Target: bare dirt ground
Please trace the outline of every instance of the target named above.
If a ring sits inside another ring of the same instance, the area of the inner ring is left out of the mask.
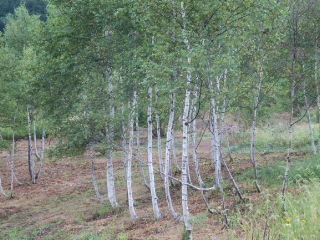
[[[15,167],[16,174],[22,185],[14,184],[14,199],[7,199],[1,194],[0,199],[0,239],[169,239],[181,239],[183,224],[172,218],[168,210],[163,188],[159,175],[157,183],[159,202],[164,218],[157,222],[153,216],[150,193],[143,185],[138,163],[134,164],[133,173],[134,197],[137,204],[136,209],[140,219],[135,222],[131,221],[127,208],[125,181],[123,169],[123,153],[117,153],[115,162],[117,197],[122,209],[114,213],[109,206],[104,206],[96,199],[92,184],[91,171],[91,165],[87,154],[83,157],[45,160],[40,179],[37,180],[37,184],[31,184],[28,170],[26,141],[20,141],[17,146],[19,150],[16,154]],[[226,239],[226,227],[220,214],[209,214],[199,191],[190,190],[190,211],[193,217],[193,239]],[[204,174],[206,183],[213,182],[213,171],[210,161],[204,159],[210,159],[210,141],[204,141],[199,147],[199,152],[208,154],[202,154],[201,170]],[[102,156],[97,156],[96,161],[97,176],[102,194],[106,200],[106,158]],[[4,190],[9,195],[11,175],[5,153],[1,153],[0,158],[0,176]],[[234,155],[235,161],[230,163],[230,167],[235,175],[240,174],[252,167],[250,160],[242,155]],[[213,191],[206,194],[212,209],[221,210],[221,198],[217,192]],[[182,214],[180,188],[178,183],[172,192],[176,210]],[[279,161],[286,154],[270,154],[259,157],[261,164],[264,162],[269,164],[273,161]],[[232,209],[240,200],[232,192],[226,201],[226,207]],[[257,193],[252,189],[247,190],[246,195],[249,201],[258,201]],[[240,240],[243,233],[239,230],[238,236]],[[229,179],[226,171],[224,179]],[[21,238],[23,233],[26,238]],[[194,183],[197,179],[193,178]],[[231,187],[228,191],[232,191]]]

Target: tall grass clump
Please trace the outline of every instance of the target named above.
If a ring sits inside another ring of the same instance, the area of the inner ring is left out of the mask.
[[[319,231],[320,227],[320,221],[319,217],[320,213],[320,185],[319,178],[315,180],[311,180],[308,184],[301,184],[298,188],[293,190],[287,195],[285,203],[285,211],[282,215],[278,214],[279,218],[274,222],[270,232],[272,239],[284,239],[282,240],[291,239],[320,239],[320,233]],[[279,200],[279,205],[283,204]]]
[[[285,212],[283,209],[283,196],[279,193],[277,197],[267,190],[260,195],[260,203],[256,204],[247,203],[246,206],[240,207],[229,216],[233,225],[229,231],[230,239],[263,240],[271,239],[276,240],[299,240],[320,239],[320,221],[319,217],[320,213],[320,183],[319,179],[314,179],[306,183],[302,182],[295,188],[291,188],[290,192],[286,194],[285,205]]]
[[[284,199],[281,193],[281,189],[284,173],[284,163],[280,162],[273,166],[261,167],[259,171],[259,175],[265,187],[263,192],[259,196],[259,201],[252,203],[248,203],[244,206],[240,206],[239,210],[234,211],[231,217],[238,233],[242,231],[242,239],[277,239],[281,240],[292,239],[300,240],[307,239],[320,239],[320,217],[320,161],[319,154],[300,161],[296,160],[292,163],[289,181],[289,188]],[[242,174],[238,180],[245,180],[249,181],[253,180],[253,172],[251,170]],[[233,234],[234,239],[238,239],[239,234]]]

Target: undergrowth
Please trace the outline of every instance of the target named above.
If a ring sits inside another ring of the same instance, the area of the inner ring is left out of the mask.
[[[262,203],[256,206],[248,204],[244,211],[239,205],[231,217],[234,229],[233,234],[231,239],[239,239],[245,240],[249,239],[256,240],[265,240],[269,239],[278,240],[296,240],[319,239],[320,235],[319,231],[320,227],[320,222],[318,217],[320,213],[320,203],[318,199],[320,198],[320,183],[319,179],[310,179],[308,182],[302,181],[297,184],[297,187],[286,194],[285,203],[285,211],[283,211],[283,198],[281,194],[278,194],[275,198],[267,189],[261,196]],[[241,239],[237,233],[241,228],[240,232],[243,232]]]
[[[289,181],[292,183],[300,182],[305,180],[309,181],[316,178],[320,179],[320,159],[318,155],[312,156],[307,158],[302,161],[296,160],[291,164]],[[258,178],[264,186],[270,187],[271,186],[277,186],[281,185],[284,177],[286,162],[280,161],[271,166],[261,166],[258,170]],[[238,177],[239,181],[254,181],[254,170],[250,168],[250,170],[243,173]]]

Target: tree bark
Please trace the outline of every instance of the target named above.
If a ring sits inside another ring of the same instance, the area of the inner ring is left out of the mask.
[[[197,93],[197,91],[194,92],[194,98],[196,98],[192,100],[193,116],[192,115],[193,120],[192,125],[192,136],[193,154],[193,158],[195,169],[199,184],[201,187],[205,187],[205,185],[202,179],[200,172],[198,155],[197,148],[197,121],[196,117],[197,111],[198,110],[196,106],[196,100],[198,96]]]
[[[110,121],[108,133],[108,140],[107,140],[109,144],[107,166],[107,183],[108,197],[109,201],[113,208],[114,207],[118,207],[119,205],[117,201],[116,194],[115,182],[114,173],[113,154],[114,148],[114,125],[113,123],[115,114],[114,99],[113,85],[111,81],[112,81],[112,73],[110,72],[109,80],[110,80],[109,86],[110,102]]]
[[[28,116],[28,145],[29,143],[28,151],[28,155],[29,171],[32,183],[34,184],[36,183],[35,172],[35,167],[34,156],[33,147],[31,131],[32,122],[31,121],[31,111],[30,107],[27,108]]]
[[[303,91],[304,97],[306,108],[308,120],[309,129],[311,138],[311,144],[313,152],[313,154],[317,154],[317,151],[315,143],[314,134],[312,123],[309,106],[308,99],[306,93],[306,81],[304,78],[303,87]]]
[[[218,118],[218,105],[214,96],[210,100],[212,112],[211,121],[212,142],[212,156],[213,164],[215,168],[215,183],[217,187],[221,192],[222,190],[222,181],[223,183],[222,176],[222,168],[220,154],[220,141],[219,137]],[[211,91],[214,92],[214,87],[212,79],[210,83]],[[219,88],[219,82],[220,77],[217,77],[217,91]]]
[[[294,101],[295,85],[295,81],[292,81],[291,96],[291,109],[289,131],[289,146],[287,156],[286,168],[285,173],[282,189],[283,205],[283,210],[285,210],[285,208],[286,192],[289,178],[290,172],[292,146],[293,142],[293,128],[294,122],[293,124],[294,105]]]
[[[105,203],[102,197],[101,196],[96,178],[95,169],[95,159],[93,147],[93,144],[90,144],[89,148],[91,164],[91,170],[93,183],[95,191],[97,197],[101,203],[105,204]]]
[[[175,97],[172,93],[170,97],[171,105],[168,126],[167,130],[166,149],[166,153],[164,175],[165,193],[168,206],[169,209],[174,218],[178,219],[179,221],[183,220],[181,216],[179,214],[178,215],[174,209],[171,196],[170,189],[170,182],[169,175],[171,174],[172,160],[172,148],[173,132],[173,128],[175,113]]]
[[[138,153],[138,158],[140,169],[141,171],[144,184],[148,190],[150,190],[150,186],[146,179],[144,167],[143,165],[144,163],[142,159],[141,149],[140,144],[140,131],[138,115],[136,117],[136,129],[137,133],[136,137],[136,141]]]
[[[160,115],[157,111],[156,115],[157,133],[157,138],[158,154],[160,169],[160,171],[161,173],[164,172],[164,166],[162,152],[162,141],[161,124]],[[158,104],[159,95],[159,91],[156,87],[156,104]],[[163,174],[161,174],[160,174],[163,181],[164,177]]]
[[[0,190],[3,195],[7,198],[8,198],[8,196],[5,192],[2,186],[1,177],[0,180]]]
[[[318,140],[318,147],[317,152],[320,153],[320,94],[319,85],[320,83],[318,81],[318,66],[319,62],[318,47],[318,37],[316,38],[315,49],[315,67],[314,65],[315,76],[314,74],[315,79],[317,95],[317,99],[318,115],[319,115],[318,122],[319,127]],[[318,35],[318,30],[316,32]]]
[[[251,159],[254,169],[255,181],[255,185],[258,192],[261,193],[262,191],[260,186],[258,182],[258,166],[257,161],[255,157],[255,153],[256,147],[255,145],[256,141],[256,135],[257,119],[257,115],[260,102],[261,88],[262,90],[263,75],[262,71],[263,69],[262,62],[261,67],[259,70],[259,82],[258,91],[254,105],[254,112],[252,126],[252,135],[250,149],[250,155]]]
[[[185,103],[182,120],[183,124],[183,134],[182,157],[182,201],[183,217],[185,229],[186,234],[187,234],[189,239],[192,239],[192,226],[190,220],[189,204],[188,197],[188,173],[189,151],[188,153],[189,147],[189,124],[188,119],[189,121],[190,99],[190,85],[192,80],[191,71],[187,69],[187,87],[185,95]],[[181,12],[183,20],[183,27],[182,31],[184,42],[187,47],[188,55],[189,55],[191,48],[188,39],[186,35],[186,25],[187,21],[186,18],[186,14],[184,6],[184,2],[181,2]],[[188,65],[191,66],[191,58],[192,57],[188,56],[187,61]]]
[[[138,215],[136,213],[134,205],[135,205],[134,202],[132,186],[132,168],[133,152],[133,148],[134,128],[134,122],[136,111],[136,90],[134,93],[133,107],[131,115],[130,113],[129,128],[129,134],[130,132],[129,141],[128,151],[127,162],[126,170],[127,184],[127,189],[128,199],[129,209],[130,215],[133,220],[137,220],[138,219]]]
[[[158,220],[162,218],[163,217],[159,209],[158,203],[158,199],[156,193],[156,189],[154,172],[153,165],[153,159],[152,134],[152,130],[153,126],[152,121],[152,87],[149,87],[148,93],[149,97],[148,116],[147,123],[148,121],[148,166],[150,182],[150,188],[152,200],[153,209],[155,216]]]
[[[45,141],[46,133],[46,132],[47,131],[43,130],[42,135],[41,146],[40,159],[39,167],[38,171],[36,175],[36,179],[40,178],[40,174],[42,170],[44,160],[45,150],[46,139]]]

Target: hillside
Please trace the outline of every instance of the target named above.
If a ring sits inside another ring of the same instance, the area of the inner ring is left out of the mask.
[[[117,153],[115,162],[116,182],[120,207],[113,210],[109,204],[103,205],[97,200],[92,184],[90,158],[87,154],[83,157],[47,160],[40,178],[37,184],[30,184],[26,155],[27,141],[19,141],[15,164],[16,174],[23,185],[15,185],[15,199],[0,198],[0,239],[7,239],[171,239],[182,239],[183,223],[173,219],[168,210],[163,188],[158,173],[157,178],[159,205],[164,217],[161,221],[156,221],[153,215],[150,192],[143,185],[139,165],[135,163],[133,169],[133,189],[137,212],[140,218],[138,221],[131,221],[127,206],[125,179],[123,171],[123,161],[121,152]],[[282,175],[286,153],[278,152],[258,155],[260,168],[261,185],[264,190],[262,194],[257,193],[252,182],[252,164],[246,153],[234,152],[234,161],[227,160],[230,168],[245,196],[245,202],[240,201],[230,181],[225,168],[223,174],[225,181],[225,211],[222,203],[221,194],[215,190],[206,193],[206,197],[210,205],[211,214],[207,209],[199,191],[190,190],[189,197],[194,239],[248,239],[253,233],[254,239],[260,239],[259,234],[272,234],[273,219],[268,223],[264,217],[259,220],[259,215],[269,214],[276,215],[279,209],[263,205],[270,200],[276,204],[281,184],[281,179],[276,179],[277,174]],[[106,198],[106,158],[98,154],[96,158],[97,177],[102,195]],[[0,173],[3,178],[3,186],[6,191],[10,188],[10,174],[5,158],[5,154],[1,154]],[[172,188],[172,196],[176,210],[182,213],[180,183]],[[207,183],[212,182],[212,166],[204,161],[201,165],[202,173]],[[302,151],[293,153],[294,166],[305,159],[311,158]],[[206,152],[211,143],[209,139],[201,143],[200,152]],[[299,193],[293,184],[290,188],[289,192]],[[226,225],[225,216],[230,220],[230,226]],[[174,177],[180,177],[180,173],[176,172]],[[293,176],[297,170],[293,167]]]

